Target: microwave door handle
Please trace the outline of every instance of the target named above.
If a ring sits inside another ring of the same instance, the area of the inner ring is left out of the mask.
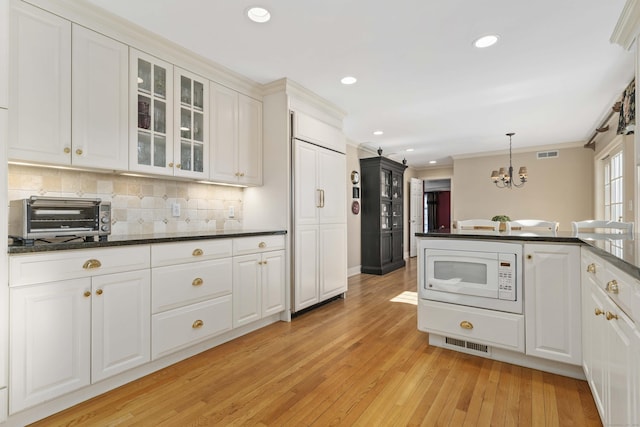
[[[450,290],[450,287],[460,284],[463,280],[460,278],[454,278],[446,280],[442,279],[429,278],[428,285],[430,289],[439,290]]]

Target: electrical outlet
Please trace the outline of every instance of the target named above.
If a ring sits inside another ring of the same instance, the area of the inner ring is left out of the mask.
[[[172,209],[172,216],[175,217],[179,217],[181,214],[181,209],[180,204],[176,202],[177,203],[172,203],[171,207]]]
[[[228,210],[228,217],[230,218],[234,218],[235,214],[235,210],[233,206],[230,206]]]

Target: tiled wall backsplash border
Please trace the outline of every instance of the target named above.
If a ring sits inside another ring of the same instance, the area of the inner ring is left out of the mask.
[[[77,197],[98,198],[112,203],[112,235],[134,235],[191,231],[210,231],[224,228],[227,221],[235,227],[242,225],[243,188],[239,188],[159,178],[136,177],[112,174],[16,165],[9,165],[8,174],[8,190],[9,200],[28,198],[34,195],[60,197]],[[180,217],[172,217],[172,206],[175,202],[180,205]],[[233,207],[234,217],[229,219],[229,207]]]

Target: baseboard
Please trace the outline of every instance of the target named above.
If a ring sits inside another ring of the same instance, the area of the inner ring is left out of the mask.
[[[350,277],[361,273],[361,266],[359,265],[354,267],[348,268],[347,275],[348,273],[348,277]]]

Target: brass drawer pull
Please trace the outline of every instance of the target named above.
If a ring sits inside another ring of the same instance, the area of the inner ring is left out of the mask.
[[[89,259],[91,260],[87,260],[83,265],[83,269],[92,269],[101,267],[101,263],[99,260],[95,259]]]
[[[204,252],[203,250],[198,248],[198,249],[193,250],[192,255],[195,256],[201,256],[205,253]]]
[[[258,247],[262,249],[265,248],[267,247],[265,246],[267,246],[265,242],[260,242],[258,246]]]
[[[616,280],[612,280],[606,283],[606,291],[614,294],[618,294],[619,292],[619,288]]]
[[[101,295],[103,294],[103,290],[102,289],[98,289],[97,291],[96,289],[96,293],[97,295]]]
[[[617,319],[619,318],[617,314],[612,313],[608,311],[607,311],[605,315],[605,316],[607,320]]]
[[[198,329],[202,327],[203,327],[204,323],[202,320],[197,320],[192,324],[192,328],[194,329]]]
[[[77,155],[80,156],[84,153],[83,152],[82,149],[77,149],[76,152]]]
[[[87,298],[91,296],[91,292],[87,291],[85,291],[83,295],[85,296],[83,297],[87,297]]]
[[[65,147],[63,150],[65,154],[67,154],[71,153],[71,149],[69,147]]]
[[[589,273],[596,273],[596,265],[593,263],[592,263],[587,266],[587,270],[585,270]]]
[[[192,281],[192,286],[201,286],[203,283],[203,279],[201,278],[197,278]]]
[[[473,325],[471,322],[467,321],[462,321],[460,324],[460,326],[461,328],[470,330],[473,329]]]
[[[604,314],[604,311],[599,308],[595,308],[594,313],[597,316]]]

